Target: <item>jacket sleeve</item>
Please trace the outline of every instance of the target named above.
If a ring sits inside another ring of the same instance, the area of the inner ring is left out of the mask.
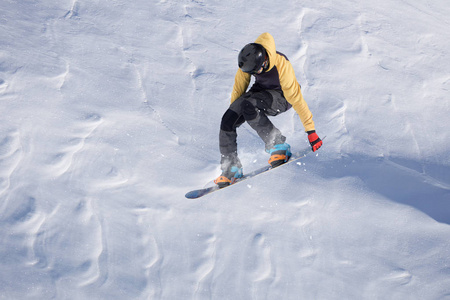
[[[249,85],[251,75],[244,72],[240,69],[239,68],[235,76],[235,82],[233,88],[233,90],[231,96],[231,103],[232,103],[241,96],[245,93]]]
[[[315,130],[315,126],[313,120],[313,116],[307,104],[302,95],[300,85],[297,80],[291,63],[282,56],[277,55],[279,72],[280,72],[280,84],[284,95],[286,99],[292,106],[299,116],[302,123],[306,131]]]

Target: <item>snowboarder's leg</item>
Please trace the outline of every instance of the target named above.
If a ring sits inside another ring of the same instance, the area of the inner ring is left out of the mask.
[[[243,116],[250,126],[254,129],[264,142],[267,152],[275,145],[284,143],[286,139],[281,133],[273,124],[269,119],[268,116],[275,116],[285,111],[291,107],[289,103],[284,98],[280,92],[273,90],[271,90],[252,93],[247,93],[242,97],[241,108]]]
[[[219,144],[221,155],[221,164],[222,174],[214,181],[219,187],[223,187],[233,183],[238,178],[243,176],[242,166],[237,154],[237,135],[236,128],[245,122],[244,117],[238,112],[228,109],[225,113],[222,118],[219,136]]]
[[[291,106],[283,96],[281,92],[272,90],[252,94],[247,101],[244,101],[242,105],[244,106],[243,113],[246,120],[249,124],[255,130],[265,143],[266,151],[272,155],[269,160],[269,164],[273,167],[278,166],[288,161],[291,155],[289,144],[285,143],[286,138],[281,133],[272,123],[267,116],[275,116],[291,108]]]
[[[222,118],[220,129],[219,138],[219,145],[222,158],[221,163],[223,167],[228,167],[227,165],[228,163],[232,164],[234,163],[241,167],[239,159],[237,157],[237,135],[236,128],[245,122],[244,118],[240,112],[233,111],[230,107],[225,113]]]

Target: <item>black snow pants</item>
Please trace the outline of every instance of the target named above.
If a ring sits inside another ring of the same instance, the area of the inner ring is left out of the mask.
[[[265,91],[253,92],[251,91],[244,94],[233,102],[223,116],[221,122],[219,138],[219,143],[221,155],[221,164],[222,170],[226,170],[231,166],[243,167],[242,166],[237,156],[237,134],[236,129],[246,121],[257,133],[264,142],[266,150],[271,149],[274,145],[284,143],[286,139],[277,128],[273,125],[267,116],[275,116],[288,110],[291,106],[284,97],[282,92],[278,90],[263,90]]]

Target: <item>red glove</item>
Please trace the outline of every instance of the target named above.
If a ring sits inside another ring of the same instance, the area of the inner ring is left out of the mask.
[[[322,145],[323,143],[322,141],[316,133],[314,129],[313,131],[308,131],[308,139],[312,147],[312,151],[314,152],[319,149]]]

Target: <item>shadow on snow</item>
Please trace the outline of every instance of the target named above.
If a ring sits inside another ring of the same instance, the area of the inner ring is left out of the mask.
[[[333,162],[327,162],[326,168],[322,168],[319,172],[322,177],[327,178],[351,176],[355,176],[359,178],[373,191],[393,201],[414,207],[428,215],[439,222],[450,224],[450,167],[446,166],[429,163],[420,163],[415,161],[397,158],[369,158],[361,156],[347,156]]]

